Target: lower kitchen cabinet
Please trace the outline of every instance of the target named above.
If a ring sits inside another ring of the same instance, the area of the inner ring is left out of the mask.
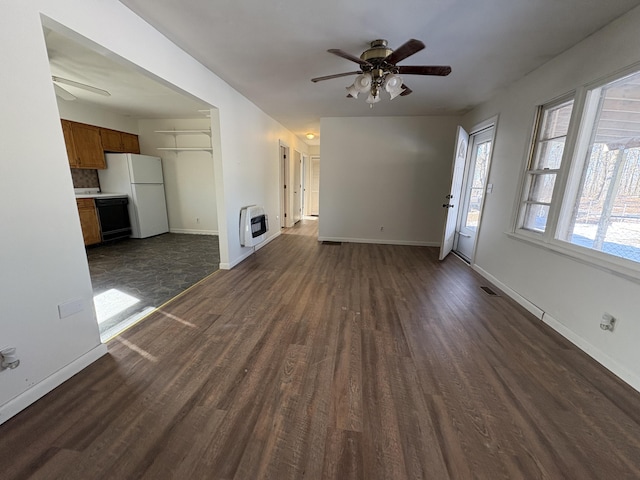
[[[93,245],[101,242],[101,231],[96,209],[94,199],[90,198],[84,198],[80,199],[76,199],[81,226],[85,245]]]

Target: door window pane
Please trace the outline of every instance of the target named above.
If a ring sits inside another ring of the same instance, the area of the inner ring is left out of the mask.
[[[480,217],[480,209],[482,201],[483,195],[483,188],[475,188],[475,187],[470,190],[469,203],[465,224],[464,226],[472,230],[476,230],[478,226]]]

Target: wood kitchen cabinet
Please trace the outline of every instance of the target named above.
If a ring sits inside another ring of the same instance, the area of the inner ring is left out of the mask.
[[[71,125],[72,122],[65,120],[61,120],[64,139],[67,151],[68,159],[71,168],[78,168],[79,163],[75,150]]]
[[[137,135],[104,128],[100,128],[100,133],[102,141],[102,147],[105,152],[132,153],[140,153],[139,143]]]
[[[76,200],[81,226],[85,245],[92,245],[102,242],[101,233],[99,221],[94,200],[91,198],[78,198]]]
[[[69,162],[71,168],[92,169],[106,169],[106,164],[104,152],[132,153],[140,154],[138,135],[71,121],[62,119],[61,121]]]
[[[97,169],[105,169],[106,165],[99,128],[94,126],[70,121],[66,120],[62,120],[62,126],[68,154],[69,163],[72,168]]]

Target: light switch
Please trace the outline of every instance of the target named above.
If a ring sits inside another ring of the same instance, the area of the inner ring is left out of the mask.
[[[82,299],[78,299],[70,301],[58,305],[59,317],[61,319],[65,318],[80,312],[84,310],[84,303]]]

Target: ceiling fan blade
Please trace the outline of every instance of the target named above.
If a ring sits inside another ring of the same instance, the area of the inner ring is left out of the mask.
[[[424,42],[414,39],[410,39],[402,45],[387,57],[386,57],[385,61],[394,65],[400,61],[412,55],[425,48]]]
[[[100,95],[107,96],[112,96],[108,91],[95,87],[78,82],[71,80],[55,76],[52,76],[52,80],[55,82],[71,86],[95,93]]]
[[[343,51],[344,50],[336,49],[329,49],[328,52],[336,55],[346,59],[364,66],[372,66],[370,62],[360,59],[360,58]]]
[[[361,71],[356,71],[352,72],[349,72],[325,76],[313,78],[310,80],[315,83],[315,82],[332,79],[347,76],[360,74],[363,72]]]
[[[401,94],[400,92],[400,96],[406,96],[412,93],[412,90],[404,84],[403,83],[402,88],[403,90]]]
[[[64,100],[71,101],[76,100],[77,97],[76,97],[72,94],[55,83],[54,86],[53,84],[55,92],[56,95]]]
[[[442,76],[448,76],[451,72],[451,66],[399,66],[399,74],[427,75]]]

